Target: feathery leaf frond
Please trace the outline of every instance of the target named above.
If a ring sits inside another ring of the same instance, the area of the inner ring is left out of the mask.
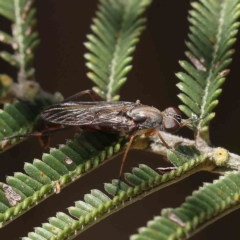
[[[169,239],[187,239],[204,227],[208,226],[208,225],[240,207],[240,172],[233,172],[219,178],[221,179],[215,181],[211,184],[207,183],[197,191],[195,191],[191,197],[187,197],[186,202],[181,207],[173,209],[163,209],[161,215],[148,222],[146,227],[139,228],[139,234],[131,236],[130,240],[140,240],[147,239],[152,240],[156,239],[160,240]]]
[[[132,173],[126,173],[124,176],[125,180],[132,185],[121,182],[119,191],[117,196],[115,196],[118,180],[113,180],[111,184],[105,184],[105,190],[114,197],[111,198],[99,190],[92,190],[91,193],[84,196],[84,201],[77,201],[74,206],[69,207],[68,209],[70,216],[64,213],[58,212],[55,217],[49,217],[49,223],[45,223],[40,227],[35,228],[35,232],[30,232],[27,237],[23,238],[23,240],[34,239],[39,240],[43,237],[47,236],[46,233],[50,236],[59,238],[65,236],[63,239],[67,240],[75,238],[79,234],[98,222],[107,217],[150,194],[172,183],[183,179],[185,174],[188,175],[196,171],[196,167],[204,166],[205,162],[205,158],[201,155],[198,159],[190,161],[177,169],[165,174],[160,175],[154,170],[143,164],[138,167],[133,169]],[[51,233],[47,233],[48,230]]]
[[[34,102],[18,100],[14,100],[13,104],[9,103],[4,104],[3,109],[0,109],[0,153],[8,149],[23,140],[22,138],[16,138],[5,140],[3,139],[6,137],[22,135],[33,131],[38,123],[38,116],[41,110],[46,107],[58,101],[61,96],[57,93],[50,99],[47,95],[45,99],[43,96],[35,98]],[[1,75],[0,78],[1,81]]]
[[[144,12],[151,2],[151,0],[141,0],[137,1],[133,0],[101,0],[96,13],[96,18],[92,19],[94,23],[91,28],[94,34],[87,35],[89,42],[85,43],[86,48],[91,52],[84,55],[87,60],[86,66],[92,71],[86,75],[98,86],[93,88],[99,96],[108,101],[117,100],[119,99],[118,93],[121,87],[126,81],[126,74],[130,71],[132,67],[130,64],[132,60],[132,55],[135,49],[135,46],[139,40],[139,36],[143,30],[146,19],[141,17]]]
[[[13,22],[12,27],[12,35],[9,34],[2,31],[0,31],[0,41],[11,46],[14,53],[11,53],[7,51],[0,51],[0,57],[6,61],[10,64],[16,67],[19,71],[18,78],[18,82],[25,81],[33,78],[34,73],[33,62],[33,52],[39,43],[40,42],[37,31],[33,30],[36,24],[36,18],[35,20],[36,13],[36,9],[32,8],[33,0],[0,0],[0,14],[8,19]]]
[[[25,163],[24,168],[26,174],[20,172],[6,178],[6,183],[0,183],[0,224],[2,227],[9,223],[30,208],[34,207],[36,203],[42,201],[54,193],[59,193],[62,188],[94,169],[122,151],[125,146],[126,141],[124,138],[117,140],[116,135],[96,132],[96,133],[84,132],[80,135],[76,133],[74,140],[68,140],[65,145],[60,145],[58,149],[52,148],[49,154],[43,153],[42,160],[34,159],[33,163]],[[5,189],[9,189],[8,193],[4,188]]]
[[[3,109],[0,109],[0,152],[2,152],[6,150],[10,147],[11,147],[20,141],[22,140],[18,138],[16,138],[9,140],[4,140],[3,141],[4,137],[14,136],[18,135],[25,134],[32,131],[34,127],[34,122],[39,112],[37,111],[29,105],[23,102],[15,100],[13,104],[8,103],[4,104]]]
[[[191,25],[190,29],[189,40],[186,44],[189,50],[186,54],[190,62],[185,61],[181,61],[180,64],[186,73],[181,72],[176,75],[182,81],[176,85],[182,92],[178,96],[185,105],[178,106],[189,118],[196,114],[200,119],[196,127],[197,139],[200,137],[208,144],[210,142],[208,129],[209,123],[215,116],[213,110],[218,103],[217,97],[222,93],[221,86],[225,82],[225,77],[229,71],[227,68],[231,61],[231,57],[234,52],[232,46],[236,40],[237,29],[240,25],[237,21],[240,15],[239,4],[239,0],[223,0],[211,1],[201,0],[198,2],[193,2],[192,5],[193,9],[188,13],[190,14],[189,21]]]

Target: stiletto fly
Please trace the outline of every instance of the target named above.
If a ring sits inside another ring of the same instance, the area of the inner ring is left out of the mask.
[[[71,100],[81,96],[87,93],[96,101],[96,96],[91,91],[87,90],[79,93],[71,97],[60,103],[50,106],[41,112],[41,116],[45,121],[56,124],[65,126],[77,126],[86,130],[91,129],[112,132],[117,132],[123,135],[129,135],[129,142],[125,151],[122,161],[119,174],[119,185],[120,183],[124,164],[129,150],[135,137],[142,134],[149,135],[157,134],[165,147],[171,151],[175,152],[166,142],[161,135],[159,131],[165,131],[169,133],[174,133],[187,123],[187,120],[182,120],[180,112],[177,108],[171,107],[162,112],[153,107],[141,104],[138,100],[136,103],[132,102],[119,101],[117,102],[97,101],[85,102]],[[33,136],[46,136],[57,129],[48,131],[22,135],[22,137]]]

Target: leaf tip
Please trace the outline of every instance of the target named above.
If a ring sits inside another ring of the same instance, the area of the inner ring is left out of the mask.
[[[218,74],[222,77],[224,77],[228,75],[230,71],[230,69],[226,69],[224,70]]]

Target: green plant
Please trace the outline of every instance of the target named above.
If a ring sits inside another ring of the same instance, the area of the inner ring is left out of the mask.
[[[196,142],[168,134],[162,133],[168,143],[190,157],[177,156],[168,151],[155,136],[151,137],[142,136],[135,141],[133,148],[149,151],[166,156],[178,168],[162,175],[145,164],[141,164],[125,175],[118,196],[114,196],[117,180],[104,185],[108,195],[96,189],[85,195],[84,200],[76,202],[75,206],[69,207],[69,214],[59,213],[33,232],[23,239],[57,239],[71,239],[77,234],[82,232],[101,220],[156,191],[179,181],[199,171],[212,171],[224,175],[212,183],[206,184],[188,198],[179,208],[163,210],[161,215],[148,223],[147,227],[141,228],[138,235],[133,235],[130,239],[186,239],[219,218],[239,208],[239,157],[223,148],[215,148],[211,146],[209,130],[209,124],[216,114],[212,111],[218,102],[217,98],[221,92],[220,86],[224,83],[233,52],[232,48],[239,25],[239,0],[203,0],[192,3],[192,9],[189,13],[190,31],[186,55],[189,60],[179,62],[184,71],[176,75],[181,81],[176,85],[182,92],[178,95],[184,105],[179,108],[189,117],[195,116],[200,119],[192,126]],[[8,176],[6,180],[8,186],[1,184],[0,197],[1,202],[0,206],[2,226],[6,225],[41,201],[55,193],[59,193],[63,188],[124,151],[129,138],[103,133],[82,132],[58,147],[50,149],[49,154],[43,154],[42,160],[34,159],[33,163],[25,163],[24,167],[25,173],[15,173],[13,177]],[[152,1],[148,0],[116,0],[101,0],[91,29],[93,33],[87,36],[88,41],[85,45],[89,52],[83,56],[87,61],[86,65],[90,71],[87,75],[96,85],[93,90],[108,101],[118,100],[120,87],[126,82],[126,75],[130,71],[133,54],[146,20],[142,15]],[[11,20],[18,30],[13,36],[2,33],[1,41],[12,45],[16,44],[14,55],[4,52],[0,56],[16,67],[18,74],[17,84],[10,77],[3,75],[9,83],[6,87],[3,79],[1,91],[3,102],[9,102],[15,97],[25,100],[5,104],[1,113],[0,129],[2,134],[1,138],[35,130],[38,112],[45,106],[60,101],[60,97],[45,93],[37,83],[33,82],[32,51],[38,42],[37,32],[25,36],[26,31],[21,30],[31,28],[35,23],[35,11],[31,6],[32,1],[22,0],[0,0],[1,14]],[[12,140],[1,142],[3,151],[17,142]],[[32,105],[38,106],[37,111],[32,111]],[[29,94],[29,89],[28,85],[33,91]]]

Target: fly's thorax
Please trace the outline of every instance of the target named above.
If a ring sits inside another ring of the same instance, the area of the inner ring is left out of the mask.
[[[163,118],[162,113],[157,109],[156,108],[144,105],[139,105],[135,107],[127,112],[127,114],[139,127],[139,129],[153,129],[160,128]]]

